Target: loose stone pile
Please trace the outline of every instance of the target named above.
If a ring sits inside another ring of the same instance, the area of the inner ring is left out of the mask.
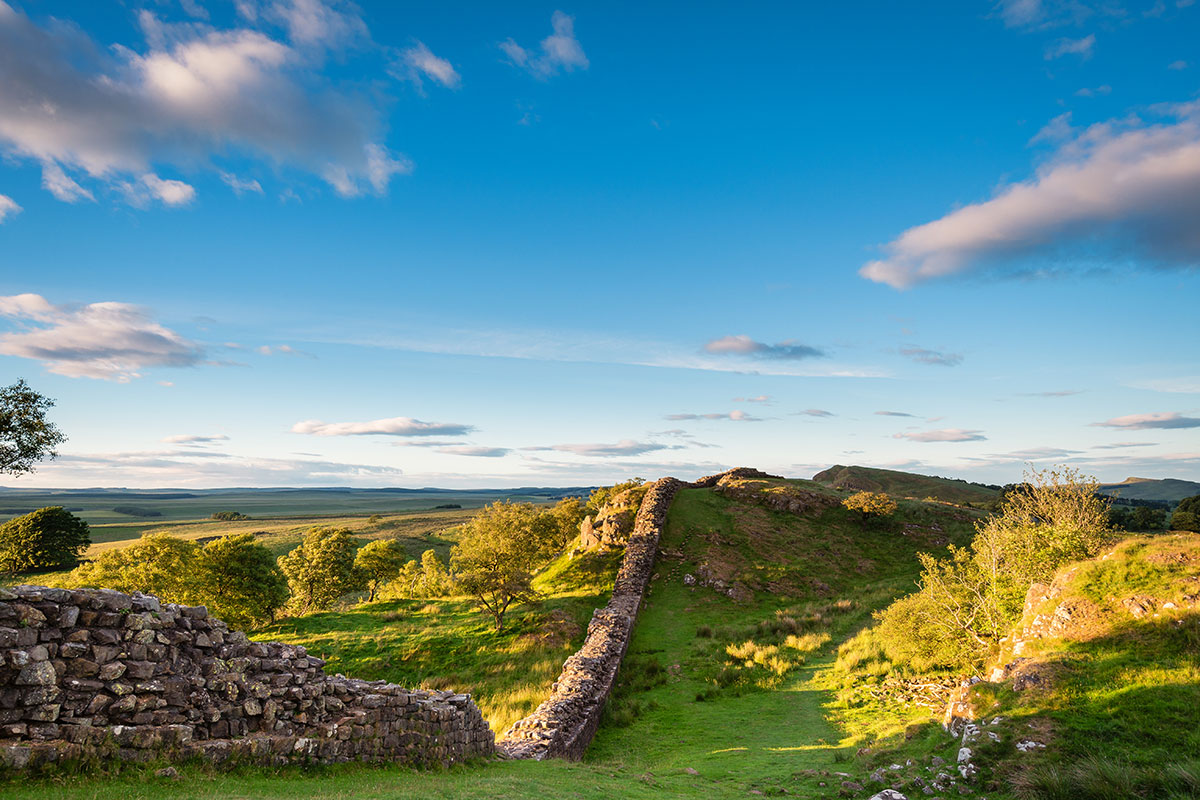
[[[493,733],[469,696],[447,692],[409,691],[392,684],[326,676],[322,659],[309,656],[302,646],[252,642],[200,608],[166,604],[151,596],[90,589],[70,590],[20,585],[0,592],[0,767],[20,769],[65,759],[138,761],[199,757],[219,762],[231,758],[266,763],[364,761],[397,761],[415,764],[446,764],[494,753]]]

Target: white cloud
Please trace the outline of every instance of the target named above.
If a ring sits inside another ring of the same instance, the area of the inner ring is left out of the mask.
[[[959,442],[982,441],[987,439],[980,430],[949,429],[943,429],[920,432],[895,434],[892,438],[905,439],[916,442]]]
[[[904,412],[881,410],[872,413],[880,416],[903,417],[917,417],[913,414]]]
[[[513,64],[544,80],[562,71],[571,72],[577,69],[588,69],[589,62],[574,33],[574,18],[556,10],[552,16],[553,33],[540,43],[540,54],[534,54],[510,38],[498,45]]]
[[[273,347],[266,345],[261,346],[255,349],[258,354],[266,356],[280,355],[300,357],[312,359],[317,358],[313,354],[294,348],[285,344]]]
[[[789,340],[772,345],[754,340],[746,335],[731,335],[712,340],[706,343],[703,348],[705,352],[716,355],[733,355],[752,356],[786,360],[819,357],[826,355],[823,350]]]
[[[821,418],[826,418],[836,416],[834,413],[826,410],[813,408],[798,412],[794,412],[798,415],[809,416]]]
[[[1200,375],[1140,381],[1128,384],[1132,387],[1167,393],[1200,394]]]
[[[419,88],[423,86],[422,75],[447,88],[456,89],[461,86],[461,77],[449,61],[435,55],[423,42],[417,41],[415,45],[404,50],[401,55],[405,69],[405,77],[415,83]]]
[[[174,206],[186,203],[195,195],[192,186],[157,176],[159,165],[211,168],[213,160],[231,152],[325,177],[344,196],[385,191],[390,175],[412,169],[403,158],[389,153],[380,141],[381,121],[373,103],[360,93],[344,90],[322,71],[322,62],[294,45],[318,40],[349,43],[362,21],[314,0],[270,4],[255,20],[279,19],[289,29],[293,45],[251,28],[216,29],[205,23],[165,24],[146,11],[139,17],[147,44],[141,52],[117,44],[108,48],[69,23],[55,21],[42,26],[0,1],[0,142],[0,153],[42,163],[46,188],[68,202],[88,197],[91,190],[79,184],[82,177],[122,191],[135,201],[148,195]]]
[[[42,361],[49,372],[70,377],[85,377],[123,382],[139,377],[141,369],[163,366],[178,367],[195,366],[203,361],[204,348],[152,320],[144,310],[134,305],[114,302],[101,302],[78,307],[54,306],[38,294],[26,294],[0,298],[0,316],[16,320],[23,330],[0,334],[0,354]]]
[[[275,22],[286,28],[290,41],[302,46],[340,49],[369,38],[369,31],[353,3],[334,0],[278,0],[260,3],[255,0],[237,0],[236,4],[240,14],[251,22],[261,18]]]
[[[737,397],[733,398],[734,403],[735,402],[771,404],[771,397],[766,395],[758,395],[760,396],[748,397]]]
[[[1066,257],[1070,264],[1081,260],[1074,247],[1093,254],[1097,247],[1121,254],[1120,262],[1194,266],[1200,258],[1200,228],[1194,223],[1200,213],[1200,103],[1157,108],[1176,120],[1168,124],[1149,125],[1133,119],[1094,125],[1064,144],[1031,180],[1003,187],[993,199],[960,208],[939,219],[907,230],[887,246],[887,257],[867,263],[859,272],[866,278],[899,288],[988,266],[1001,265],[1019,256]]]
[[[1078,39],[1062,38],[1046,48],[1045,55],[1045,60],[1052,60],[1067,55],[1077,55],[1086,60],[1093,54],[1096,38],[1094,34],[1089,35]]]
[[[19,212],[23,209],[12,198],[0,193],[0,223],[4,222],[6,218]]]
[[[324,436],[380,435],[403,436],[454,436],[465,435],[475,430],[471,425],[451,423],[426,422],[408,417],[395,417],[362,422],[329,423],[318,420],[309,420],[298,422],[290,430],[295,433]]]
[[[1113,418],[1103,422],[1092,423],[1093,426],[1106,427],[1133,430],[1158,429],[1177,429],[1200,428],[1200,418],[1186,417],[1176,412],[1134,414]]]
[[[1081,97],[1089,98],[1097,96],[1106,96],[1112,93],[1112,86],[1105,84],[1092,88],[1085,87],[1076,91],[1074,95]]]
[[[1168,65],[1169,70],[1178,71],[1185,70],[1188,66],[1188,62],[1181,60],[1176,60]]]

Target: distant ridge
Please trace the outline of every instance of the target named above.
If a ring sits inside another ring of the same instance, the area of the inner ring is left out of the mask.
[[[1101,484],[1100,493],[1121,499],[1166,502],[1173,506],[1186,497],[1200,495],[1200,483],[1179,479],[1153,479],[1130,477],[1119,483]]]
[[[835,465],[814,475],[812,481],[835,488],[849,490],[883,492],[894,496],[920,499],[931,498],[945,502],[960,504],[975,503],[989,503],[998,497],[998,488],[983,484],[973,483],[958,479],[938,477],[870,467]]]

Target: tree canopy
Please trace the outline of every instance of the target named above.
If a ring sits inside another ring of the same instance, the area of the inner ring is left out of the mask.
[[[57,456],[56,447],[67,439],[56,426],[46,419],[46,412],[54,406],[54,401],[33,390],[21,379],[12,385],[0,388],[0,473],[19,475],[34,472],[36,462]]]
[[[367,579],[368,601],[373,601],[382,586],[398,577],[405,563],[408,559],[407,552],[398,540],[372,540],[357,551],[354,564]]]
[[[13,573],[62,567],[73,564],[90,544],[89,527],[86,522],[59,506],[43,508],[12,519],[0,526],[0,571]]]
[[[253,533],[229,535],[207,543],[195,554],[192,592],[195,598],[208,606],[210,611],[234,627],[245,628],[273,620],[277,611],[287,602],[289,594],[287,581],[270,550],[256,542]]]
[[[492,616],[497,633],[502,630],[505,613],[512,604],[535,598],[536,594],[532,587],[532,573],[544,558],[558,530],[553,518],[527,503],[496,502],[486,507],[462,528],[463,535],[452,551],[451,564],[460,588],[473,597],[481,609]]]
[[[355,567],[356,544],[349,531],[343,528],[315,527],[307,532],[301,544],[289,553],[279,557],[278,564],[286,577],[296,609],[302,613],[314,610],[327,609],[345,594],[364,589],[366,582],[361,571]]]

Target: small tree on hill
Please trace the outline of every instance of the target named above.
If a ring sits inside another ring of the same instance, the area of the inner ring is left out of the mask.
[[[310,529],[299,546],[278,559],[278,565],[286,577],[297,610],[302,613],[328,608],[345,594],[365,588],[364,576],[355,567],[356,544],[347,529],[316,527]]]
[[[459,587],[474,598],[480,609],[491,615],[498,633],[503,629],[504,616],[512,604],[533,599],[537,594],[532,588],[532,574],[545,555],[547,527],[553,532],[553,525],[547,525],[546,516],[529,504],[498,502],[486,507],[462,527],[462,537],[452,551],[451,562]]]
[[[578,497],[569,497],[562,499],[547,512],[551,517],[556,527],[554,542],[556,549],[560,551],[566,547],[580,533],[580,525],[587,513],[585,504]]]
[[[864,491],[860,491],[845,499],[842,504],[848,510],[861,512],[861,522],[865,525],[868,521],[890,517],[897,511],[899,505],[886,494]]]
[[[199,548],[195,542],[161,533],[147,533],[131,546],[105,551],[91,563],[82,565],[71,573],[69,580],[72,585],[114,589],[126,593],[138,591],[154,595],[167,602],[190,603],[195,600],[191,579],[194,573],[195,558]]]
[[[1176,510],[1172,516],[1170,526],[1172,530],[1181,531],[1200,532],[1200,513],[1186,510]]]
[[[6,473],[16,475],[33,472],[37,461],[58,456],[55,447],[65,441],[65,437],[55,425],[46,420],[46,412],[54,406],[54,401],[31,389],[22,378],[12,385],[0,388],[0,474]]]
[[[211,612],[235,628],[245,628],[273,620],[277,611],[287,602],[289,595],[287,581],[270,550],[255,542],[254,534],[244,533],[226,536],[206,544],[195,556],[192,580],[196,600],[208,606]]]
[[[369,602],[375,600],[379,588],[398,577],[408,557],[402,545],[397,540],[374,540],[359,549],[355,556],[355,566],[366,576]]]
[[[0,526],[0,571],[15,573],[33,570],[57,568],[75,563],[82,552],[90,545],[89,528],[87,523],[61,507],[47,507],[12,519]]]

